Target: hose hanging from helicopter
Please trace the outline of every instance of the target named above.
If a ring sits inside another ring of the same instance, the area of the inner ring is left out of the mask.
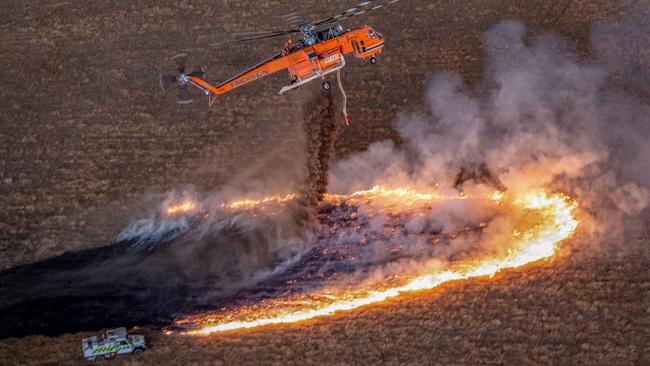
[[[337,80],[339,88],[342,94],[343,100],[342,112],[344,117],[344,122],[346,127],[349,126],[349,118],[347,112],[346,105],[347,107],[347,97],[342,85],[340,73],[340,69],[338,70],[337,71]]]

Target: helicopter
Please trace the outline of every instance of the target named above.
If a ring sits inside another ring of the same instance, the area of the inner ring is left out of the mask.
[[[209,106],[213,105],[215,97],[263,78],[282,70],[288,70],[291,82],[280,89],[281,94],[317,79],[322,79],[322,90],[329,93],[332,84],[324,78],[328,74],[341,70],[346,64],[346,56],[350,55],[375,65],[385,45],[385,40],[383,35],[368,25],[345,31],[340,24],[330,26],[332,24],[399,1],[400,0],[375,0],[365,1],[339,14],[314,22],[305,22],[292,29],[270,32],[262,32],[250,34],[246,37],[220,43],[218,45],[277,37],[300,32],[302,36],[298,41],[288,40],[281,51],[220,83],[214,85],[204,79],[205,70],[194,71],[186,73],[184,65],[180,65],[175,81],[180,88],[185,88],[189,85],[209,97]],[[347,126],[349,120],[344,106],[344,119]]]

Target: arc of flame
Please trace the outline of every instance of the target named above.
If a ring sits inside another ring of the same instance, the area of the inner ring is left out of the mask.
[[[446,282],[485,276],[491,276],[504,269],[519,267],[532,262],[551,257],[559,246],[560,242],[572,236],[579,222],[573,215],[573,211],[578,204],[561,195],[549,195],[544,192],[532,192],[524,195],[513,202],[523,209],[540,210],[545,220],[543,225],[536,225],[530,230],[519,235],[513,235],[513,244],[504,258],[486,258],[458,264],[451,269],[435,273],[425,273],[415,277],[402,286],[387,289],[372,291],[357,297],[345,299],[320,307],[271,316],[262,315],[256,319],[241,321],[234,321],[211,325],[184,333],[191,335],[207,335],[218,332],[277,324],[295,323],[318,317],[326,316],[342,311],[350,310],[396,297],[403,293],[431,289]],[[381,187],[374,187],[368,191],[356,192],[361,197],[381,193]],[[490,198],[495,201],[502,201],[504,193],[494,193]],[[397,195],[410,191],[397,191]],[[341,198],[331,195],[330,199]]]

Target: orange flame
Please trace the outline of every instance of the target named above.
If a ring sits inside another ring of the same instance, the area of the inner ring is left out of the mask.
[[[294,323],[325,316],[341,311],[351,310],[399,296],[403,293],[431,289],[446,282],[484,276],[491,276],[504,269],[519,267],[532,262],[551,257],[556,251],[562,241],[572,236],[579,222],[572,213],[578,204],[560,194],[550,195],[541,191],[526,193],[507,202],[515,209],[529,214],[535,219],[529,219],[524,230],[515,230],[511,233],[505,254],[463,261],[455,264],[445,270],[424,270],[413,275],[400,285],[394,287],[345,292],[333,294],[325,293],[320,295],[321,301],[297,300],[292,309],[287,311],[275,311],[267,307],[260,309],[255,307],[244,317],[239,319],[231,315],[214,318],[208,317],[207,324],[203,328],[186,332],[191,335],[206,335],[218,332],[276,324]],[[444,198],[434,193],[419,193],[409,188],[388,189],[380,186],[376,186],[369,190],[356,192],[350,195],[327,195],[325,200],[337,202],[343,200],[365,200],[382,199],[390,202],[394,200],[409,205]],[[494,192],[486,198],[501,205],[506,198],[504,192]],[[454,198],[463,199],[468,196]]]
[[[174,215],[184,213],[186,213],[195,209],[196,208],[196,204],[192,201],[186,201],[176,205],[168,207],[165,212],[169,215]]]
[[[277,195],[269,196],[259,199],[247,199],[237,200],[226,203],[221,204],[220,207],[225,208],[236,209],[240,209],[253,208],[260,205],[272,203],[279,204],[284,203],[297,198],[297,195],[293,193],[291,193],[284,195]]]
[[[289,193],[285,195],[274,195],[265,197],[258,199],[244,199],[221,203],[219,206],[221,208],[237,210],[250,209],[256,208],[263,205],[270,204],[282,204],[297,198],[299,196],[294,193]],[[197,208],[197,204],[191,200],[187,200],[174,205],[170,206],[165,209],[165,213],[170,216],[192,212]]]
[[[358,191],[348,195],[324,194],[324,201],[334,203],[345,201],[352,204],[360,202],[367,202],[375,200],[381,201],[382,205],[389,205],[398,203],[407,206],[412,206],[446,198],[436,192],[430,192],[424,193],[418,192],[408,187],[389,188],[378,185],[374,185],[371,189],[367,190]]]

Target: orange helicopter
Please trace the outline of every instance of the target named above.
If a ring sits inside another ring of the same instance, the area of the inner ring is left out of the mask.
[[[248,37],[222,43],[218,45],[281,36],[292,33],[302,33],[302,38],[296,42],[289,40],[281,51],[256,65],[216,85],[211,84],[203,79],[204,71],[184,72],[184,66],[180,68],[176,81],[181,88],[190,85],[209,97],[209,106],[213,104],[214,96],[222,94],[285,69],[289,72],[291,82],[281,89],[280,93],[286,92],[318,78],[322,79],[322,89],[327,92],[331,89],[330,83],[325,79],[325,75],[340,70],[346,65],[345,56],[350,54],[358,58],[375,64],[384,47],[384,36],[369,26],[344,31],[340,25],[332,26],[327,25],[394,3],[400,0],[376,1],[365,1],[337,15],[312,23],[301,23],[298,28],[281,31],[257,33]],[[343,110],[345,124],[350,123],[344,106]]]

